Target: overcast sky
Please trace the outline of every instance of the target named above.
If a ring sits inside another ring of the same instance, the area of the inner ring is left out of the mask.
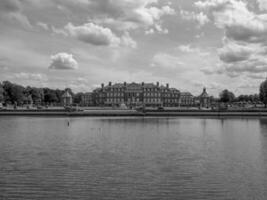
[[[257,93],[259,84],[267,75],[267,0],[145,0],[0,0],[0,81],[9,80],[20,84],[41,87],[46,86],[54,88],[61,88],[70,87],[75,91],[89,91],[104,82],[154,82],[159,81],[164,84],[168,83],[182,91],[189,91],[196,95],[200,93],[203,87],[207,87],[209,93],[216,96],[223,89],[228,88],[237,94],[244,93]]]

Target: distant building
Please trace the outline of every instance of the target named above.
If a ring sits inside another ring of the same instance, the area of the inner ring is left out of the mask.
[[[209,108],[211,105],[211,96],[209,96],[206,90],[206,88],[203,88],[203,92],[201,94],[198,98],[200,106],[201,107],[205,108]]]
[[[150,83],[125,83],[127,82],[113,84],[110,82],[106,87],[104,84],[101,84],[101,88],[94,89],[92,96],[94,104],[98,106],[118,106],[124,104],[130,107],[143,106],[155,107],[162,106],[179,106],[180,91],[174,88],[169,88],[169,83],[165,86],[160,86],[158,81],[156,84]]]
[[[73,97],[72,96],[67,89],[63,94],[62,97],[62,102],[63,106],[68,106],[72,105],[73,101]]]
[[[81,98],[81,106],[93,106],[94,104],[93,97],[93,93],[92,92],[88,92],[88,93],[83,94]]]
[[[180,99],[180,106],[194,106],[195,104],[195,97],[189,92],[181,92]]]

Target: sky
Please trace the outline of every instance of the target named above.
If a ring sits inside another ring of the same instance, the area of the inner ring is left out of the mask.
[[[27,86],[28,85],[39,87],[63,88],[70,87],[76,92],[82,91],[86,92],[100,86],[101,83],[132,82],[159,82],[164,85],[168,83],[181,91],[188,91],[195,95],[199,95],[205,86],[209,94],[216,96],[224,89],[228,89],[237,94],[251,94],[258,93],[259,85],[267,76],[267,0],[0,0],[0,81],[6,80]]]

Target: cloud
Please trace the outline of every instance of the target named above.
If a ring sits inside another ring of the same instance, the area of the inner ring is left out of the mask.
[[[121,38],[115,35],[111,30],[111,29],[100,26],[93,23],[90,23],[84,24],[80,26],[75,26],[70,23],[69,24],[65,26],[65,30],[67,31],[70,36],[74,37],[83,42],[98,46],[110,46],[117,47],[121,45],[124,46],[129,46],[133,48],[136,47],[136,43],[130,36],[128,32],[121,36]]]
[[[202,26],[206,24],[210,21],[208,17],[202,12],[198,13],[186,11],[184,10],[180,10],[180,14],[182,18],[183,19],[192,21],[196,21],[200,26]]]
[[[20,25],[25,28],[32,28],[32,27],[27,17],[23,14],[22,13],[22,1],[18,0],[1,0],[0,3],[0,20],[3,20],[11,24],[15,22],[20,24],[18,25]]]
[[[206,11],[209,17],[214,23],[217,27],[225,30],[225,34],[228,38],[239,41],[250,42],[262,42],[264,39],[265,43],[267,39],[266,35],[267,33],[267,15],[261,14],[257,14],[252,11],[248,9],[247,3],[243,1],[231,0],[207,0],[205,1],[199,1],[195,3],[197,7]]]
[[[254,51],[255,49],[246,45],[239,44],[235,42],[231,41],[227,41],[226,43],[225,41],[223,48],[219,49],[218,53],[221,60],[226,63],[234,63],[242,61],[249,59],[251,55]]]
[[[70,23],[69,24],[65,26],[65,28],[71,36],[72,36],[84,42],[92,44],[98,46],[106,46],[110,45],[114,46],[118,46],[120,42],[120,38],[117,37],[109,28],[105,28],[98,25],[92,24],[94,23],[89,23],[79,26],[75,26]]]
[[[258,2],[260,10],[265,11],[267,10],[267,1],[265,0],[258,0]]]
[[[49,28],[47,24],[42,22],[37,22],[39,23],[35,24],[44,30],[48,31],[49,29]]]
[[[214,24],[217,27],[224,30],[224,37],[222,41],[222,48],[218,49],[218,55],[222,63],[220,70],[215,72],[222,72],[231,77],[236,77],[248,73],[252,74],[265,72],[267,68],[266,50],[267,46],[267,14],[257,12],[249,7],[248,1],[230,0],[206,0],[204,1],[198,1],[194,4],[205,13]],[[258,0],[260,10],[264,10],[264,1]]]
[[[51,28],[52,34],[61,35],[65,37],[69,36],[68,35],[68,34],[65,30],[58,28],[57,28],[53,26],[51,26]]]
[[[14,78],[19,79],[30,80],[43,81],[47,81],[48,79],[46,75],[38,73],[34,73],[20,72],[21,73],[16,73],[12,75]]]
[[[51,64],[49,67],[49,69],[65,70],[74,69],[78,69],[78,64],[76,60],[74,59],[72,54],[62,53],[58,53],[58,54],[51,56],[52,63]]]
[[[21,9],[21,4],[19,0],[1,0],[0,3],[0,11],[3,12],[7,13],[14,12],[19,12]]]
[[[124,36],[123,34],[122,36],[120,40],[121,40],[121,44],[124,46],[130,47],[132,48],[136,48],[137,44],[130,36],[128,32],[125,32]]]
[[[181,45],[177,47],[178,50],[184,53],[192,53],[197,54],[201,56],[207,56],[211,54],[208,52],[195,47],[192,47],[192,46],[188,44],[189,45]]]
[[[91,21],[119,30],[128,31],[133,29],[142,28],[146,30],[151,28],[155,28],[156,25],[159,25],[162,20],[162,17],[168,15],[174,15],[176,11],[169,6],[171,5],[167,5],[160,7],[157,6],[158,2],[157,0],[118,0],[114,1],[110,0],[89,0],[90,3],[89,8],[91,14],[90,19]]]
[[[176,69],[180,68],[184,65],[183,61],[182,63],[179,58],[175,56],[169,54],[163,53],[159,53],[155,55],[154,55],[153,59],[152,57],[151,67],[159,68],[170,69]]]

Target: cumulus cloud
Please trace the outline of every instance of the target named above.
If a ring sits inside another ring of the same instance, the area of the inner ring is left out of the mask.
[[[231,0],[206,0],[204,1],[196,1],[195,6],[202,10],[217,27],[223,30],[225,34],[223,39],[222,46],[218,51],[218,55],[223,64],[220,71],[223,70],[229,77],[234,77],[249,73],[261,73],[267,70],[267,59],[265,58],[267,43],[267,13],[258,13],[250,8],[247,1]],[[258,0],[259,7],[262,11],[264,10],[265,0]]]
[[[118,0],[114,1],[110,0],[90,0],[89,8],[91,12],[91,16],[90,20],[92,20],[96,23],[101,23],[102,25],[106,25],[111,27],[117,30],[121,30],[128,31],[132,29],[143,28],[146,30],[151,28],[155,28],[155,25],[159,25],[160,22],[163,16],[170,15],[174,15],[176,11],[169,6],[171,5],[167,5],[160,7],[156,6],[159,2],[156,0]]]
[[[121,37],[121,38],[114,34],[111,30],[111,29],[100,26],[93,23],[90,23],[84,24],[80,26],[75,26],[70,23],[69,24],[65,26],[65,30],[69,33],[70,36],[74,37],[83,42],[98,46],[111,46],[116,47],[122,45],[120,46],[125,46],[136,47],[136,43],[130,36],[128,32],[124,33]]]
[[[49,67],[49,69],[65,70],[78,69],[78,64],[76,60],[74,59],[72,54],[64,53],[59,53],[50,57],[52,61]]]
[[[218,53],[221,60],[226,63],[233,63],[243,61],[249,59],[254,50],[254,48],[252,48],[246,45],[246,46],[230,41],[226,41],[223,47],[224,48],[219,49]]]
[[[265,11],[267,10],[267,1],[265,0],[258,0],[258,2],[260,10]]]
[[[224,29],[227,37],[235,40],[249,42],[262,42],[263,40],[267,40],[266,36],[267,30],[267,15],[261,14],[257,14],[252,11],[248,9],[247,3],[243,1],[231,0],[208,0],[204,1],[199,1],[195,3],[197,7],[206,11],[210,19],[213,20],[215,25],[219,28]]]
[[[196,21],[200,26],[202,26],[206,24],[210,21],[208,17],[202,12],[198,13],[186,11],[184,10],[180,10],[180,14],[182,18],[183,19],[192,21]]]
[[[178,50],[184,53],[193,53],[197,54],[201,56],[205,56],[209,55],[209,52],[202,50],[196,47],[193,47],[189,44],[185,45],[181,45],[177,47]]]
[[[92,23],[88,23],[80,26],[75,26],[70,23],[64,27],[67,30],[70,35],[84,42],[99,46],[103,45],[105,46],[110,45],[114,46],[118,46],[120,42],[120,38],[117,37],[109,28],[105,28],[98,25]]]
[[[1,0],[0,3],[0,20],[4,20],[11,24],[15,22],[25,28],[32,28],[32,27],[27,17],[23,14],[22,13],[22,1],[18,0]]]

